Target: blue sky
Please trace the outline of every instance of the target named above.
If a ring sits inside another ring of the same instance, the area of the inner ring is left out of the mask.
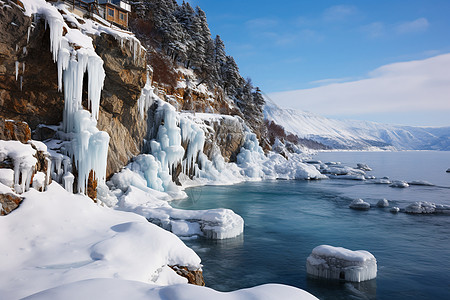
[[[450,125],[450,96],[441,95],[450,89],[445,89],[445,85],[450,86],[450,75],[440,70],[431,69],[423,64],[415,64],[419,69],[411,71],[407,68],[400,68],[420,77],[424,69],[433,73],[423,81],[433,80],[432,84],[415,84],[420,91],[404,95],[396,89],[396,94],[404,105],[392,105],[393,100],[389,89],[377,97],[384,109],[372,110],[364,109],[360,110],[353,104],[366,98],[363,92],[348,91],[355,85],[347,83],[363,81],[366,93],[372,94],[380,90],[380,85],[375,85],[373,93],[365,80],[387,75],[378,71],[384,67],[396,74],[395,63],[421,60],[426,63],[428,58],[441,57],[441,61],[430,61],[437,67],[450,62],[444,54],[450,53],[450,0],[407,0],[373,1],[365,0],[339,1],[287,0],[283,1],[247,0],[195,0],[190,2],[193,6],[199,5],[206,13],[213,36],[219,34],[226,44],[227,53],[235,58],[244,77],[248,77],[277,103],[285,107],[296,108],[339,118],[364,119],[382,122],[416,125]],[[342,86],[335,91],[348,96],[355,94],[362,99],[352,99],[348,104],[344,98],[324,100],[323,88],[331,84]],[[414,97],[410,95],[428,95],[426,89],[432,88],[437,83],[441,84],[440,89],[428,92],[434,95],[433,99]],[[408,76],[399,76],[407,81],[402,83],[404,90],[408,90]],[[422,101],[428,105],[406,105],[412,101]],[[301,90],[297,97],[295,93],[282,94],[278,92],[295,91]],[[318,94],[322,95],[321,105],[317,105]],[[351,105],[349,109],[336,109],[334,114],[333,107],[340,108]],[[435,104],[434,99],[436,94],[440,95]],[[409,82],[416,82],[417,77]],[[382,85],[383,90],[389,85]]]

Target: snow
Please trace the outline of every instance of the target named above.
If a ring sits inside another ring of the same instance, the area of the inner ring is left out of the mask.
[[[93,278],[116,278],[165,285],[180,278],[173,271],[163,280],[159,278],[160,268],[169,265],[180,265],[195,269],[201,268],[200,258],[174,235],[150,223],[143,217],[98,206],[86,196],[68,193],[56,183],[52,183],[46,192],[40,193],[32,189],[22,195],[25,199],[19,208],[8,216],[0,218],[0,259],[2,266],[0,273],[0,289],[5,299],[17,299],[45,289],[76,281]]]
[[[118,300],[125,299],[146,300],[150,299],[155,300],[176,299],[180,300],[203,299],[232,300],[248,300],[252,299],[267,300],[286,299],[311,300],[317,298],[306,292],[293,287],[276,284],[268,284],[251,288],[230,292],[218,292],[208,288],[191,285],[178,285],[162,287],[131,281],[112,279],[91,279],[77,282],[41,292],[26,299],[33,300],[46,299],[64,299],[68,300],[87,299],[105,299]]]
[[[370,208],[370,204],[361,199],[354,199],[349,206],[351,208],[357,210],[369,210]]]
[[[8,141],[0,140],[0,161],[2,161],[8,157],[12,159],[14,166],[14,187],[16,191],[20,193],[25,191],[29,189],[30,184],[31,180],[37,160],[34,156],[37,152],[28,144],[24,144],[18,141]]]
[[[412,181],[408,182],[409,185],[413,185],[428,186],[433,186],[435,185],[427,181],[419,180],[414,180],[416,181]]]
[[[288,132],[292,133],[300,137],[313,140],[335,149],[385,150],[421,150],[425,149],[434,150],[450,150],[450,143],[446,137],[450,132],[450,127],[437,128],[427,127],[418,127],[383,124],[365,121],[341,120],[327,118],[311,113],[298,110],[281,108],[266,97],[266,104],[264,108],[264,113],[265,117],[268,121],[272,121],[281,126]]]
[[[400,208],[398,207],[392,207],[390,210],[390,212],[395,214],[399,212],[400,212]]]
[[[362,250],[354,251],[340,247],[335,247],[327,245],[322,245],[313,249],[312,253],[307,259],[307,273],[311,275],[331,279],[342,279],[346,281],[359,282],[376,278],[377,270],[377,263],[375,257],[370,252]]]
[[[407,213],[414,214],[430,214],[437,213],[450,214],[450,205],[446,205],[438,204],[427,202],[416,202],[409,205],[405,208],[405,212]]]

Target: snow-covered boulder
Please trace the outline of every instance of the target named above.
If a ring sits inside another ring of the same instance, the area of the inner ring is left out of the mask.
[[[377,207],[384,208],[384,207],[388,207],[389,205],[389,201],[386,199],[382,199],[377,202]]]
[[[369,210],[370,208],[370,204],[361,199],[354,199],[349,206],[351,208],[357,210]]]
[[[394,181],[389,185],[390,187],[399,188],[404,188],[409,187],[409,184],[405,181],[397,180],[399,181]]]
[[[409,205],[405,208],[405,212],[407,213],[414,214],[428,214],[437,213],[450,214],[450,205],[446,205],[438,204],[427,202],[416,202],[414,203]]]
[[[436,206],[434,203],[426,202],[416,202],[414,203],[409,205],[405,208],[405,212],[407,213],[414,214],[424,214],[435,213]]]
[[[377,272],[377,263],[375,257],[370,252],[362,250],[354,251],[340,247],[335,247],[327,245],[322,245],[313,249],[312,253],[307,259],[306,267],[308,274],[319,277],[330,279],[339,279],[354,282],[360,282],[376,278]]]
[[[366,164],[362,163],[358,163],[357,165],[357,169],[359,169],[365,171],[372,171],[372,169]]]
[[[382,178],[377,178],[372,181],[372,183],[377,184],[390,184],[392,183],[389,179],[388,177],[384,177]]]
[[[390,212],[395,214],[399,212],[400,212],[400,208],[398,207],[392,207],[390,210]]]

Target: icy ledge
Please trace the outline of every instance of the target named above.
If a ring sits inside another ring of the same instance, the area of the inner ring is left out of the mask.
[[[375,257],[367,251],[361,250],[354,251],[340,247],[335,247],[327,245],[322,245],[313,249],[312,253],[307,259],[307,273],[311,275],[328,279],[339,279],[354,282],[360,282],[376,278],[377,272],[377,263]]]

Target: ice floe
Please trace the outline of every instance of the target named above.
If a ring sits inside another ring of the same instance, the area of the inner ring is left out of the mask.
[[[430,214],[437,213],[450,214],[450,205],[446,205],[438,204],[427,202],[416,202],[409,205],[405,208],[405,212],[407,213],[414,214]]]
[[[314,248],[311,254],[307,259],[306,265],[307,273],[314,276],[330,279],[337,279],[354,282],[360,282],[376,278],[377,272],[377,263],[375,257],[370,252],[362,250],[354,251],[340,247],[335,247],[327,245],[322,245]]]

